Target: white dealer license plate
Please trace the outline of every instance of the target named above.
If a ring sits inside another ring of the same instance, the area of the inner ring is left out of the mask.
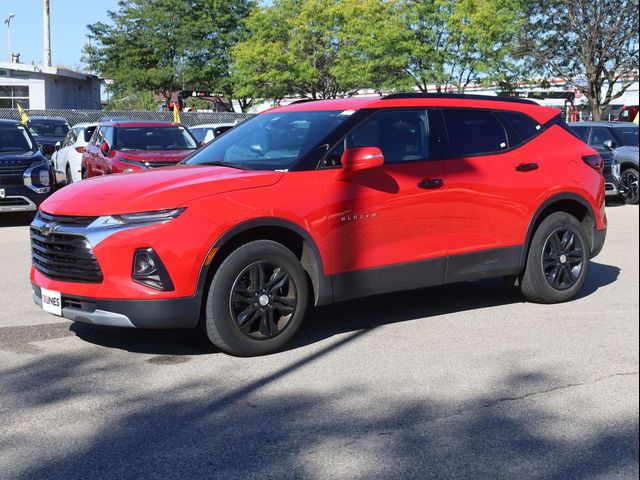
[[[0,199],[5,198],[5,189],[0,189]]]
[[[62,311],[61,292],[54,291],[42,288],[41,291],[42,306],[45,311],[58,316],[62,316]]]

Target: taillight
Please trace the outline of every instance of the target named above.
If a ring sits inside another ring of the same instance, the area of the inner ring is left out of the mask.
[[[589,155],[587,156],[583,156],[582,158],[585,163],[600,173],[604,172],[603,171],[603,167],[604,163],[602,157],[599,155]]]
[[[79,153],[83,153],[85,149],[85,147],[83,146],[82,146],[75,147],[75,150]]]

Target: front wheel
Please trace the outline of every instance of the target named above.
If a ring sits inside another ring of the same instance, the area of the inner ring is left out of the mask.
[[[632,168],[627,168],[622,173],[620,179],[620,190],[626,204],[638,204],[640,195],[639,192],[639,176],[638,171]]]
[[[266,240],[258,240],[243,245],[229,255],[222,263],[212,279],[206,301],[206,334],[211,342],[225,352],[240,356],[251,356],[270,353],[284,346],[293,336],[303,321],[308,303],[309,291],[306,274],[295,255],[288,249],[277,242]]]
[[[574,297],[583,285],[587,275],[590,259],[590,243],[582,225],[576,218],[566,212],[558,212],[550,215],[542,221],[535,233],[530,246],[525,270],[521,283],[521,291],[526,299],[538,303],[558,303],[567,301]]]

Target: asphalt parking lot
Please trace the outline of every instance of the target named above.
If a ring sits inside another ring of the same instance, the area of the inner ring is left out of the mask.
[[[290,348],[279,354],[242,360],[217,352],[192,331],[157,332],[108,329],[79,325],[42,313],[32,302],[28,275],[29,263],[28,218],[0,217],[0,479],[137,478],[346,478],[629,478],[638,476],[638,278],[638,206],[608,207],[609,233],[603,253],[593,261],[586,284],[578,299],[566,304],[549,306],[523,303],[516,290],[493,280],[383,296],[316,309]]]

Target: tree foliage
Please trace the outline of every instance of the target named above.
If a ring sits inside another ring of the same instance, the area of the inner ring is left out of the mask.
[[[439,92],[454,89],[462,93],[471,82],[506,81],[516,66],[513,55],[517,48],[517,40],[524,22],[523,0],[399,0],[399,14],[405,26],[407,51],[409,55],[407,70],[419,90],[426,91],[431,84]]]
[[[90,42],[85,48],[85,60],[93,70],[105,77],[113,79],[115,91],[151,91],[169,100],[173,91],[180,90],[184,87],[213,89],[230,97],[234,95],[235,87],[230,71],[230,49],[247,33],[243,26],[243,20],[254,6],[254,0],[200,0],[186,2],[182,0],[120,0],[116,11],[109,11],[110,22],[88,25]]]
[[[563,78],[584,94],[588,101],[594,119],[599,120],[605,107],[614,99],[624,94],[634,80],[630,76],[638,71],[638,45],[639,9],[637,0],[535,0],[527,6],[530,17],[522,42],[524,52],[529,56],[537,70],[543,74]]]
[[[352,95],[360,89],[390,90],[406,84],[403,68],[406,58],[402,50],[402,26],[393,15],[393,3],[379,0],[275,0],[271,6],[256,9],[247,20],[249,36],[234,49],[234,76],[240,79],[244,91],[258,97],[279,99],[289,95],[318,99]]]

